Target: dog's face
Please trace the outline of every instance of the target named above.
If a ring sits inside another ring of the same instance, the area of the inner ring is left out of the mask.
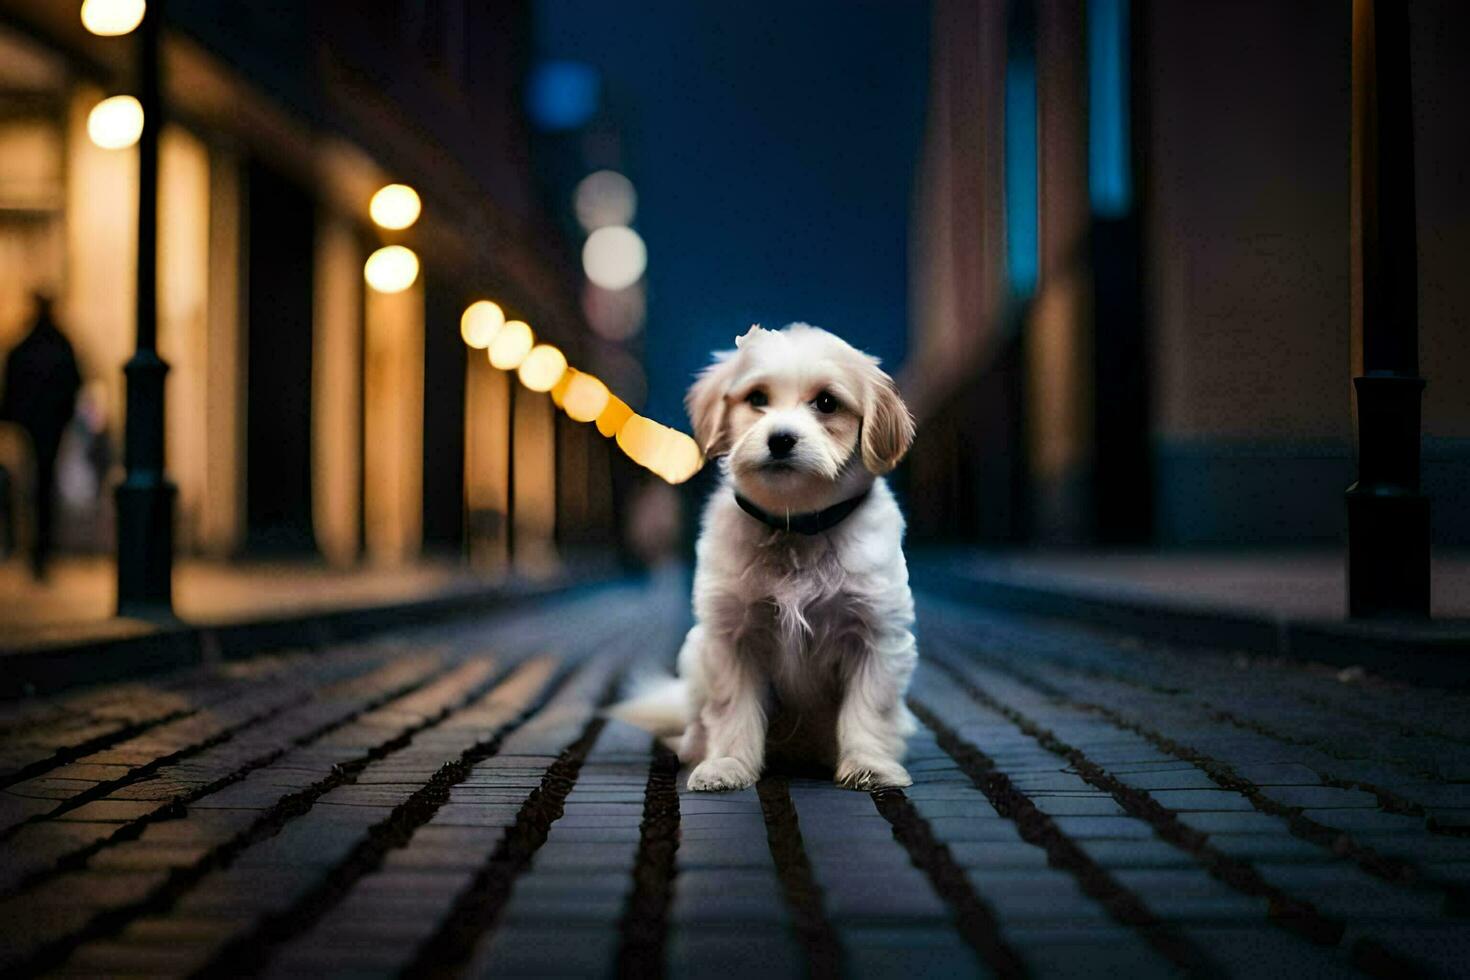
[[[773,513],[802,513],[822,509],[859,492],[874,476],[890,472],[907,452],[914,434],[913,421],[890,377],[878,367],[878,362],[828,332],[803,324],[794,324],[778,332],[755,327],[737,341],[737,350],[719,353],[689,391],[686,402],[696,435],[708,457],[729,455],[728,470],[740,494]]]

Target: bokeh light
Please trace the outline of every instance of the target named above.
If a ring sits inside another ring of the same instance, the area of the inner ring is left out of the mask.
[[[698,446],[690,436],[641,416],[633,414],[621,427],[616,436],[619,447],[635,462],[658,475],[667,482],[674,484],[685,482],[702,468],[704,460]]]
[[[96,146],[105,149],[122,149],[130,147],[137,143],[141,135],[144,123],[144,114],[140,102],[131,95],[118,95],[103,100],[93,107],[88,116],[87,127],[89,137]]]
[[[364,275],[367,282],[373,289],[383,293],[396,293],[408,289],[417,279],[419,271],[419,260],[415,253],[406,247],[394,245],[381,248],[370,255],[365,264]]]
[[[522,383],[531,390],[539,392],[549,392],[561,379],[567,370],[567,360],[561,351],[552,345],[542,343],[533,347],[519,365],[518,375]]]
[[[516,370],[534,346],[534,336],[528,324],[519,320],[513,320],[505,323],[493,338],[488,349],[488,357],[491,365],[501,370]]]
[[[704,466],[704,457],[696,441],[686,433],[670,429],[667,435],[660,462],[660,469],[655,472],[671,484],[683,483],[696,474]]]
[[[611,438],[617,435],[624,424],[632,417],[633,413],[629,405],[616,396],[610,395],[607,404],[597,417],[596,422],[599,433],[605,437]]]
[[[574,129],[588,122],[597,110],[600,99],[601,82],[597,71],[589,65],[573,61],[553,60],[540,63],[532,71],[526,87],[526,107],[532,122],[540,129],[554,131]]]
[[[606,385],[595,376],[577,371],[572,377],[562,398],[562,408],[571,419],[580,422],[590,422],[596,420],[608,405],[610,398],[610,393]]]
[[[143,19],[146,9],[146,0],[84,0],[80,13],[83,25],[92,34],[109,37],[124,35],[136,29]]]
[[[594,284],[608,290],[621,290],[633,285],[642,277],[647,265],[646,246],[637,232],[627,226],[613,225],[600,228],[590,234],[583,248],[583,265],[586,276]]]
[[[505,322],[504,313],[498,305],[488,300],[479,300],[469,305],[462,314],[461,323],[461,335],[466,345],[474,349],[486,349]]]
[[[370,215],[375,224],[388,230],[401,230],[412,226],[420,216],[422,206],[419,194],[411,187],[404,184],[389,184],[379,189],[372,197],[370,203]]]
[[[634,414],[629,417],[616,432],[616,443],[633,462],[652,470],[659,460],[659,454],[664,442],[664,427],[650,419],[643,416]]]
[[[613,170],[600,170],[587,175],[578,184],[573,195],[573,208],[579,222],[586,231],[591,232],[606,226],[632,224],[636,211],[636,192],[629,178]]]
[[[646,300],[643,285],[639,283],[617,291],[607,290],[589,282],[584,285],[582,304],[583,312],[594,331],[604,338],[617,342],[622,342],[638,334],[644,326],[646,315]]]
[[[559,408],[563,408],[565,395],[571,384],[581,372],[569,366],[555,385],[551,388],[549,393],[552,403]]]

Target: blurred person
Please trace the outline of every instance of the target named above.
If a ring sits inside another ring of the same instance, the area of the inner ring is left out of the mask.
[[[101,547],[106,538],[103,527],[107,507],[106,490],[114,460],[113,443],[108,421],[106,385],[95,378],[84,385],[77,400],[75,413],[62,440],[57,460],[55,481],[61,533],[58,537],[58,547],[91,550]]]
[[[50,298],[36,293],[34,318],[28,334],[10,351],[5,365],[3,397],[0,401],[0,418],[18,423],[30,437],[34,458],[34,534],[30,568],[37,581],[44,580],[53,540],[56,463],[61,441],[74,412],[81,377],[73,348],[56,323]]]

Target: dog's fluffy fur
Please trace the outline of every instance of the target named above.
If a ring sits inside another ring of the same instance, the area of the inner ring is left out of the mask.
[[[778,332],[754,327],[700,375],[685,399],[696,435],[709,457],[721,457],[722,483],[707,503],[698,547],[693,601],[696,620],[679,653],[679,678],[655,683],[613,710],[615,716],[669,736],[682,733],[679,756],[693,767],[687,783],[692,790],[728,790],[750,786],[760,777],[767,755],[833,767],[838,784],[858,789],[911,784],[901,761],[914,722],[902,700],[918,657],[912,632],[913,605],[901,542],[905,522],[883,477],[905,456],[914,435],[913,422],[892,381],[873,359],[822,329],[795,323]],[[857,509],[829,530],[811,536],[772,529],[737,506],[736,491],[770,515],[814,513],[867,492]],[[775,433],[796,437],[788,456],[772,452],[769,438]]]

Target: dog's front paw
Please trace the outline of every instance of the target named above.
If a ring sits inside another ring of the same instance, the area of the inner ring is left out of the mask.
[[[758,775],[748,765],[732,757],[706,759],[692,770],[687,781],[688,789],[696,791],[725,791],[743,789],[754,784]]]
[[[855,756],[842,759],[836,769],[835,780],[838,785],[855,790],[870,791],[885,788],[898,788],[911,786],[912,779],[906,769],[896,761],[875,756]]]

